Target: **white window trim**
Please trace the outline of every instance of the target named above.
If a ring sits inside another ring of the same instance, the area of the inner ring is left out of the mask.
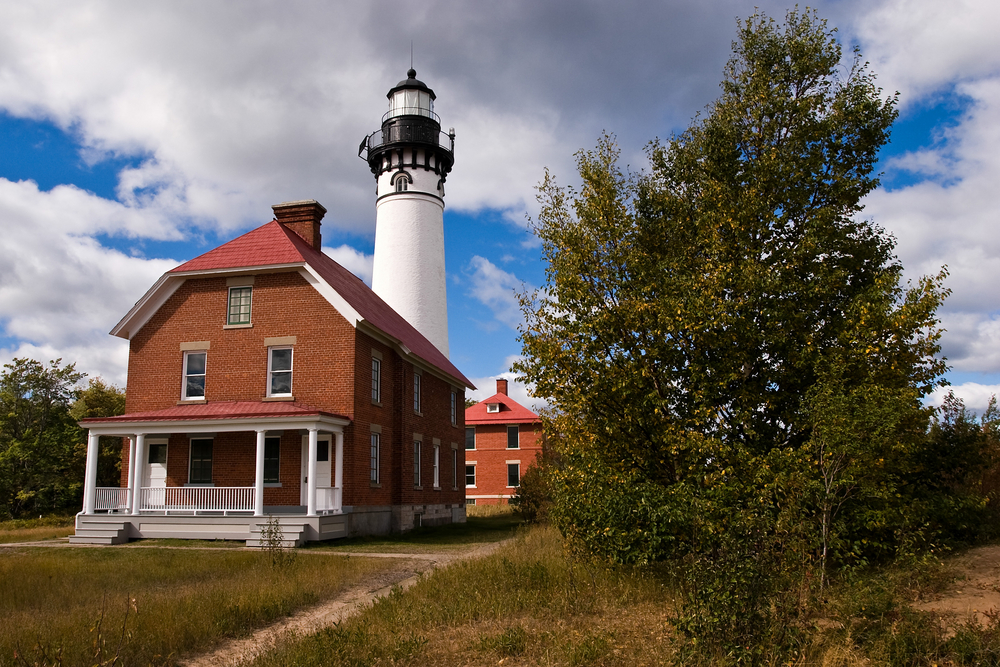
[[[207,349],[183,351],[182,372],[181,400],[200,401],[206,400],[207,392]],[[189,376],[188,369],[188,363],[189,355],[205,354],[205,372],[203,375],[206,381],[202,396],[187,396],[187,380]]]
[[[440,489],[440,444],[436,442],[433,446],[433,488]]]
[[[466,469],[466,476],[465,474],[466,481],[465,488],[477,488],[478,479],[477,468],[477,461],[466,461],[465,464],[466,468],[471,466],[473,469],[473,478],[475,483],[471,485],[468,484],[468,472]]]
[[[294,347],[289,345],[277,346],[268,347],[267,360],[267,378],[266,397],[292,397],[294,389],[294,364],[295,362]],[[286,349],[292,351],[291,358],[291,368],[287,371],[276,371],[282,373],[286,372],[290,373],[289,392],[285,393],[272,393],[272,371],[273,352]]]
[[[509,482],[509,465],[518,465],[518,485],[514,486],[507,484],[505,488],[519,488],[520,476],[520,461],[507,461],[506,463],[507,471],[506,469],[507,478],[507,482]]]
[[[520,433],[519,424],[508,424],[506,428],[506,439],[507,437],[506,448],[508,450],[520,450]],[[510,431],[512,428],[517,429],[517,447],[510,447],[509,444],[510,440],[509,439]]]
[[[372,403],[376,405],[381,405],[381,365],[382,359],[374,356],[372,358]]]
[[[500,409],[499,403],[487,403],[487,413],[499,413]]]
[[[376,485],[380,485],[380,433],[372,431],[370,435],[370,449],[369,453],[370,471],[370,483]],[[374,450],[374,456],[371,455]],[[374,467],[371,466],[374,462]]]
[[[414,487],[418,489],[422,487],[421,468],[422,440],[415,439],[413,444],[414,460]]]

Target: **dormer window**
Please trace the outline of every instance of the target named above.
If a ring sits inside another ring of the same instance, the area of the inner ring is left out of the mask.
[[[500,409],[500,403],[487,403],[487,413],[499,413]]]

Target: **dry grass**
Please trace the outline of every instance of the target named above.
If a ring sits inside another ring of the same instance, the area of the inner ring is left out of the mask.
[[[432,574],[405,593],[391,595],[360,615],[329,630],[286,647],[259,660],[260,665],[550,665],[654,665],[672,661],[677,645],[669,623],[670,606],[664,587],[657,578],[636,571],[590,567],[566,558],[557,532],[550,528],[535,526],[521,531],[517,539],[495,555],[458,564]]]
[[[0,665],[13,664],[16,649],[31,661],[39,658],[41,646],[51,655],[62,649],[63,665],[91,664],[98,634],[92,630],[104,607],[104,638],[111,644],[118,641],[127,607],[132,600],[139,613],[130,615],[126,630],[132,634],[123,651],[124,664],[173,664],[179,655],[208,648],[221,638],[241,636],[301,607],[329,597],[386,567],[387,563],[361,558],[318,557],[296,558],[285,568],[273,569],[266,554],[251,551],[112,548],[91,549],[35,549],[25,548],[0,551]]]
[[[58,539],[66,537],[74,533],[74,517],[51,517],[39,519],[0,521],[0,544]]]
[[[491,504],[467,505],[466,508],[467,516],[475,518],[484,518],[500,516],[513,515],[514,513],[513,507],[504,502],[503,503]]]

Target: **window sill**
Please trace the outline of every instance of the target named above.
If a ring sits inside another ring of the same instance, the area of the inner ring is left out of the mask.
[[[263,398],[261,402],[287,402],[294,401],[294,396],[269,396]]]
[[[422,491],[423,490],[423,486],[413,486],[414,490]]]
[[[282,484],[280,482],[276,483],[271,483],[265,482],[264,484],[264,488],[282,488]]]
[[[370,488],[382,488],[382,485],[379,483],[374,482],[370,482]]]
[[[206,404],[207,400],[203,398],[197,399],[181,399],[175,404],[179,405],[202,404]]]
[[[229,324],[223,325],[223,329],[245,329],[253,327],[252,323],[245,323],[243,324]]]
[[[418,417],[423,417],[424,415],[422,412],[414,411],[414,415]]]
[[[443,489],[439,486],[434,486],[433,489],[435,491],[440,491]]]
[[[372,403],[371,403],[373,406],[381,408],[382,407],[382,403],[378,401],[372,401]]]
[[[475,485],[466,485],[465,489],[474,489],[479,488]]]

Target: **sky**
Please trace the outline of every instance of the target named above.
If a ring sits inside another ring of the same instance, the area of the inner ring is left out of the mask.
[[[163,272],[272,219],[272,204],[314,198],[329,209],[322,228],[325,252],[370,283],[375,228],[374,178],[356,152],[361,139],[378,127],[391,89],[412,65],[437,95],[435,110],[456,133],[455,166],[448,180],[444,225],[451,359],[479,387],[473,398],[489,397],[519,354],[517,292],[543,286],[545,266],[527,220],[536,213],[535,188],[547,167],[562,185],[575,183],[574,152],[594,147],[602,132],[614,133],[628,168],[643,170],[647,142],[681,132],[715,99],[739,21],[759,9],[780,21],[790,5],[767,0],[639,1],[342,2],[294,1],[57,2],[0,0],[0,364],[18,356],[77,363],[77,369],[124,387],[128,343],[107,333]],[[863,215],[894,235],[907,280],[948,269],[951,296],[940,311],[951,389],[977,410],[1000,388],[1000,243],[995,195],[1000,174],[1000,5],[984,0],[826,0],[812,6],[837,29],[846,53],[857,45],[887,95],[898,91],[900,116],[879,163],[884,187],[869,195]],[[543,404],[516,381],[510,393],[528,406]]]

